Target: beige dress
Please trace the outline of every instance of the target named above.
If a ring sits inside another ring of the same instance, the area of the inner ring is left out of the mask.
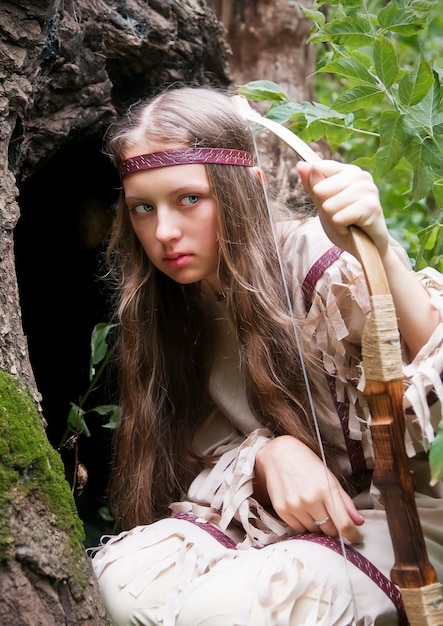
[[[297,316],[306,318],[302,333],[313,353],[321,357],[325,372],[314,377],[312,393],[323,400],[315,409],[320,429],[337,446],[339,463],[344,473],[360,480],[362,488],[355,501],[364,519],[362,544],[352,546],[320,534],[293,535],[293,531],[253,499],[254,454],[274,436],[257,422],[248,405],[235,340],[222,303],[214,303],[214,321],[218,337],[209,387],[216,407],[197,435],[200,450],[217,452],[218,462],[195,478],[184,501],[171,504],[172,517],[103,540],[92,561],[106,607],[114,625],[215,626],[303,626],[391,625],[404,623],[400,597],[389,577],[393,554],[386,518],[375,488],[365,483],[374,464],[368,410],[362,395],[364,376],[360,353],[360,339],[370,303],[359,263],[352,257],[334,247],[326,237],[316,217],[304,223],[283,227],[282,254],[292,273],[292,305]],[[443,485],[430,486],[425,452],[429,449],[442,415],[443,328],[441,324],[411,364],[404,365],[407,450],[416,471],[417,503],[431,561],[443,581]],[[443,277],[431,268],[417,274],[443,317]]]

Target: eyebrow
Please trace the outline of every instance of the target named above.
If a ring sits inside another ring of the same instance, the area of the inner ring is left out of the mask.
[[[174,195],[184,193],[197,192],[201,193],[203,192],[207,193],[211,192],[210,185],[206,184],[198,183],[189,183],[181,186],[172,190],[168,195]],[[141,197],[137,196],[125,196],[125,200],[138,201],[145,201],[150,191],[147,191],[146,196]]]

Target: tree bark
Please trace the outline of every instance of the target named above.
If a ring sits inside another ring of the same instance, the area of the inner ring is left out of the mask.
[[[267,0],[208,0],[208,3],[225,26],[227,39],[232,51],[230,67],[235,85],[242,85],[251,81],[262,80],[272,81],[278,84],[292,102],[300,102],[314,99],[314,86],[312,77],[315,67],[315,48],[306,45],[312,23],[304,17],[301,6],[312,7],[312,1],[275,0],[271,3]],[[301,185],[295,166],[298,159],[294,153],[267,131],[259,140],[259,150],[270,188],[284,200],[300,207],[301,201]],[[254,108],[263,113],[269,104],[253,103]],[[312,146],[319,151],[319,146]]]
[[[290,100],[299,101],[313,98],[313,82],[311,77],[315,61],[315,49],[306,45],[311,23],[304,16],[300,7],[304,6],[308,8],[312,6],[312,1],[293,2],[292,0],[275,0],[271,3],[267,0],[207,0],[209,4],[226,28],[226,38],[232,50],[230,65],[235,83],[239,85],[254,80],[267,80],[276,82],[285,90]]]
[[[32,299],[28,299],[25,287],[45,252],[42,231],[32,229],[42,223],[47,224],[53,241],[64,240],[67,215],[62,210],[82,183],[88,167],[95,168],[101,184],[112,188],[117,181],[105,172],[101,178],[102,165],[101,140],[108,124],[130,103],[173,81],[229,84],[228,51],[220,23],[202,0],[170,2],[135,0],[112,2],[105,0],[2,0],[0,15],[0,66],[2,81],[0,87],[0,285],[0,427],[2,434],[0,445],[0,623],[21,626],[95,625],[108,623],[83,544],[84,532],[60,457],[47,440],[44,403],[31,361],[20,308],[26,302],[26,318],[49,317],[52,308],[51,293],[44,291],[50,276],[37,276]],[[74,147],[92,138],[93,149],[88,153],[89,163],[72,160],[78,169],[65,171],[63,186],[50,168]],[[47,366],[45,376],[55,376],[73,356],[63,351],[65,337],[50,332],[42,338],[48,350],[52,341],[58,342],[58,359]],[[41,196],[32,195],[26,185],[39,175],[46,185]],[[80,226],[87,231],[85,238],[97,244],[92,218]],[[21,222],[33,225],[25,240],[15,237]],[[58,200],[57,212],[47,215],[54,194]],[[61,268],[53,292],[66,281]],[[53,250],[52,266],[56,272],[60,262]],[[16,274],[17,262],[20,266],[20,291]],[[21,206],[21,198],[27,198],[27,207]]]

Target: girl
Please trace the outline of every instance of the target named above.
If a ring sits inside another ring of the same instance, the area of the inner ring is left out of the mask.
[[[104,542],[92,560],[106,607],[114,625],[153,624],[184,626],[346,625],[397,624],[403,617],[397,590],[387,578],[394,561],[385,514],[371,483],[373,461],[368,408],[362,395],[363,381],[360,341],[370,303],[366,284],[348,229],[353,224],[365,230],[377,246],[391,287],[401,335],[404,360],[408,452],[415,467],[420,514],[434,566],[443,578],[442,485],[430,488],[426,456],[441,416],[443,353],[443,279],[432,268],[414,275],[401,248],[389,237],[373,178],[357,167],[328,161],[297,165],[301,180],[316,205],[318,216],[297,215],[273,201],[271,218],[262,173],[254,164],[251,132],[232,106],[229,96],[215,89],[184,87],[167,91],[130,109],[126,116],[109,131],[108,150],[120,172],[122,189],[108,254],[116,281],[116,311],[120,325],[121,419],[115,434],[115,457],[109,494],[112,511],[123,533]]]

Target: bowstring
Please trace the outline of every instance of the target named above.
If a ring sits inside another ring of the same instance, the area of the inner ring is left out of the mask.
[[[290,315],[293,332],[297,348],[299,355],[303,378],[306,387],[310,411],[314,426],[322,460],[325,470],[326,481],[334,512],[336,511],[335,500],[335,496],[332,491],[325,452],[320,430],[318,417],[313,397],[312,391],[302,347],[299,330],[296,323],[295,315],[289,288],[284,269],[284,265],[282,257],[276,229],[274,217],[264,177],[260,175],[260,179],[263,190],[275,248],[284,289],[285,297]],[[340,529],[337,529],[342,555],[344,559],[345,574],[348,581],[353,607],[355,618],[357,615],[357,605],[351,578],[350,575],[343,534]],[[256,139],[256,126],[250,123],[249,128],[251,132],[258,167],[263,171],[259,152]]]

